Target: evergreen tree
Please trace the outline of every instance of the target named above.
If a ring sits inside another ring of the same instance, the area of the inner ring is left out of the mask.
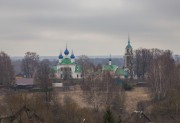
[[[110,109],[110,107],[107,107],[103,117],[104,122],[102,123],[114,123],[113,115]]]

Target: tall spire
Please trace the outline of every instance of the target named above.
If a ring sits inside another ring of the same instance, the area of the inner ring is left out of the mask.
[[[130,44],[130,36],[128,32],[128,44]]]
[[[130,43],[130,36],[128,32],[128,46],[127,44],[126,49],[132,49],[132,47]]]

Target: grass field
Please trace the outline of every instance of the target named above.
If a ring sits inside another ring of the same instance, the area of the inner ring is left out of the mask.
[[[125,93],[126,99],[125,103],[126,111],[130,113],[134,111],[135,110],[136,110],[138,102],[143,101],[145,101],[150,100],[150,96],[146,87],[135,87],[134,89],[130,91],[126,91]],[[63,103],[63,99],[66,95],[67,96],[71,98],[81,107],[92,107],[92,106],[88,104],[84,98],[85,95],[83,93],[80,88],[79,88],[74,91],[60,92],[58,92],[57,97],[59,102]]]

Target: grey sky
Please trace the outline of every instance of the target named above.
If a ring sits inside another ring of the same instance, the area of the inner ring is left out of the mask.
[[[73,49],[76,56],[77,55],[85,54],[88,55],[109,55],[110,53],[113,55],[124,55],[124,49],[127,43],[128,31],[131,37],[131,42],[134,49],[142,47],[147,48],[151,48],[170,49],[176,54],[180,54],[180,0],[0,0],[0,50],[4,51],[11,56],[23,56],[26,51],[34,51],[43,56],[54,56],[59,54],[60,49],[64,50],[67,41],[69,50]]]

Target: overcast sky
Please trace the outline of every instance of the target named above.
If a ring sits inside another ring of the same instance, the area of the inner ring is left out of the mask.
[[[59,54],[61,48],[64,51],[67,42],[69,51],[73,48],[75,55],[81,55],[83,54],[92,56],[97,55],[123,55],[126,44],[127,46],[128,34],[129,32],[130,34],[131,43],[134,49],[141,48],[151,48],[170,49],[176,54],[180,54],[180,0],[0,0],[0,50],[5,52],[12,56],[23,56],[25,52],[30,51],[36,52],[42,56],[55,56]]]

